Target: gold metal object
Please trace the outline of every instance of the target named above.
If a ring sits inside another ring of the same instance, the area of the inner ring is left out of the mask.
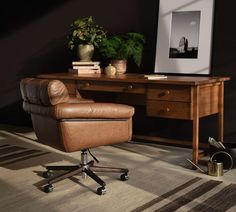
[[[208,175],[213,176],[218,176],[216,177],[220,176],[223,176],[223,164],[222,162],[218,162],[209,160],[208,163]]]
[[[213,154],[208,162],[207,172],[206,172],[199,167],[199,166],[194,163],[189,159],[186,160],[189,162],[195,167],[203,173],[205,173],[211,176],[223,176],[223,174],[229,171],[233,166],[233,160],[231,156],[231,155],[224,151],[218,151]],[[219,154],[224,154],[228,156],[231,162],[230,168],[225,171],[224,172],[223,164],[222,162],[218,162],[214,160],[214,157]]]

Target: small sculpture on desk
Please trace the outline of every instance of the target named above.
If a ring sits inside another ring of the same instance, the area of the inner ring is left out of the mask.
[[[105,68],[105,74],[109,76],[113,76],[116,75],[116,68],[110,64]]]

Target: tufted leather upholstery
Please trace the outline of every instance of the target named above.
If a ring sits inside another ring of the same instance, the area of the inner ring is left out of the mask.
[[[134,113],[134,108],[126,105],[109,103],[96,103],[91,100],[87,100],[80,97],[77,98],[69,96],[67,88],[61,81],[53,80],[29,78],[26,78],[21,81],[20,86],[23,102],[23,109],[31,114],[33,125],[38,141],[45,144],[64,151],[69,152],[80,150],[103,145],[111,144],[128,141],[131,139],[132,131],[132,117]]]
[[[42,80],[31,78],[27,78],[23,80],[22,79],[21,88],[21,92],[23,100],[32,104],[45,106],[49,106],[56,105],[62,103],[68,102],[69,98],[69,95],[66,87],[61,81],[55,80],[50,81],[48,80]]]

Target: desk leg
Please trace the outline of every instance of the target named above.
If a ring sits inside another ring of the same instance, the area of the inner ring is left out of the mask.
[[[199,154],[199,120],[199,86],[194,86],[192,92],[193,90],[193,106],[192,104],[193,112],[193,135],[192,142],[193,140],[192,149],[192,162],[196,164],[198,164]]]
[[[219,87],[218,104],[218,137],[219,141],[223,142],[224,138],[224,82],[221,82],[220,86]]]

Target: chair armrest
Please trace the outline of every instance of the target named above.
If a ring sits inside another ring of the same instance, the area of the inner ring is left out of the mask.
[[[70,97],[68,101],[68,103],[92,103],[95,102],[91,99],[87,99],[75,97]]]
[[[63,103],[57,105],[53,107],[53,114],[56,119],[87,119],[85,118],[94,119],[100,119],[98,118],[105,119],[119,119],[126,118],[124,119],[131,118],[134,114],[134,108],[131,106],[121,104],[107,103],[91,103],[75,104]]]

